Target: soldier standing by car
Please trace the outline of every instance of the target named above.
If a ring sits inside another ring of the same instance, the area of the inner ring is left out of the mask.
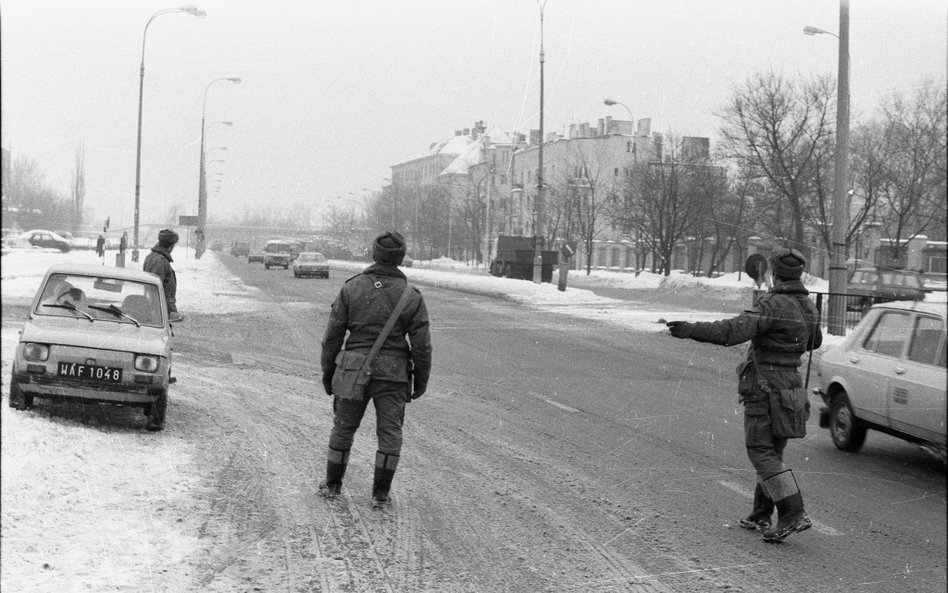
[[[667,324],[673,336],[727,346],[751,341],[746,361],[739,366],[739,400],[744,406],[744,426],[747,454],[757,474],[752,514],[739,522],[743,528],[763,530],[763,540],[770,542],[780,542],[792,533],[804,531],[813,525],[805,511],[801,492],[791,469],[784,464],[782,455],[789,439],[804,436],[810,405],[798,370],[804,352],[818,348],[822,343],[818,312],[801,280],[806,261],[803,255],[795,249],[780,248],[774,251],[769,260],[775,283],[750,309],[733,318],[714,322],[696,322],[672,321]],[[775,506],[778,513],[778,522],[773,528],[769,522]]]
[[[143,270],[159,277],[164,287],[170,321],[179,321],[184,318],[177,312],[176,303],[176,290],[177,284],[175,272],[171,265],[173,261],[171,253],[179,239],[178,234],[171,229],[162,229],[158,235],[158,241],[144,261]]]
[[[427,310],[421,293],[407,282],[407,278],[398,268],[406,253],[405,239],[398,232],[387,232],[378,236],[373,243],[373,264],[345,282],[334,302],[322,342],[321,363],[325,392],[333,397],[334,422],[329,441],[326,478],[319,486],[319,493],[328,499],[337,496],[340,492],[354,438],[370,400],[375,404],[378,445],[375,460],[372,500],[375,506],[388,503],[390,489],[399,460],[403,439],[402,430],[406,403],[425,394],[430,373],[432,351]],[[362,394],[353,396],[342,391],[339,379],[344,371],[336,367],[341,355],[347,352],[366,353],[370,351],[406,290],[406,300],[371,366],[370,378]]]

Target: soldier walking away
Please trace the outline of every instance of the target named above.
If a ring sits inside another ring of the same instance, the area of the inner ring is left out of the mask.
[[[103,264],[104,266],[105,244],[105,240],[104,236],[100,234],[96,242],[96,253],[99,258],[103,258]]]
[[[794,532],[802,532],[813,525],[804,508],[802,495],[792,470],[783,463],[783,453],[789,439],[805,435],[805,422],[809,415],[809,407],[799,370],[802,355],[807,351],[819,348],[822,342],[818,313],[800,279],[807,261],[797,249],[780,248],[774,251],[769,259],[775,283],[750,309],[731,319],[712,322],[671,321],[667,323],[673,336],[727,346],[751,341],[746,360],[738,367],[739,383],[739,400],[744,406],[744,426],[747,455],[757,474],[752,513],[739,523],[745,528],[762,530],[765,542],[780,542]],[[775,506],[778,514],[777,524],[771,528],[771,517]],[[795,424],[791,430],[786,427],[787,421]]]
[[[175,272],[171,265],[173,261],[171,253],[179,239],[178,233],[169,229],[162,229],[158,235],[158,241],[144,261],[143,270],[159,277],[164,287],[170,321],[180,321],[184,318],[177,312],[176,303],[176,290],[177,284]]]
[[[376,453],[372,497],[374,507],[386,504],[399,461],[403,440],[402,429],[406,404],[425,394],[430,373],[432,351],[427,310],[421,292],[408,285],[406,277],[398,268],[407,253],[405,239],[397,232],[387,232],[378,236],[373,243],[373,264],[345,282],[334,302],[322,342],[321,361],[324,389],[333,399],[334,422],[329,441],[326,478],[319,486],[319,494],[332,499],[340,493],[354,438],[370,400],[375,404],[378,446]],[[371,365],[370,377],[362,393],[351,395],[343,391],[341,381],[344,371],[336,364],[350,352],[369,354],[406,289],[407,299]]]

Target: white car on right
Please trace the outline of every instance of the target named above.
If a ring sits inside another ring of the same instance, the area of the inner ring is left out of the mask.
[[[833,443],[841,450],[855,452],[865,443],[868,428],[883,432],[920,445],[945,461],[946,445],[946,389],[948,382],[946,367],[946,303],[898,301],[873,306],[846,339],[823,353],[817,368],[818,392],[826,405],[820,412],[820,427],[829,428]]]

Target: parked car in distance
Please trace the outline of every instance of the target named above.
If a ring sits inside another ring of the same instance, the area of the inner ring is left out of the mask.
[[[170,378],[171,350],[171,332],[164,292],[160,279],[151,274],[128,268],[73,263],[55,265],[47,271],[33,300],[29,315],[21,333],[13,360],[9,404],[13,409],[27,409],[32,407],[36,398],[117,404],[142,407],[149,418],[149,430],[160,430],[164,424]]]
[[[57,249],[64,253],[70,251],[72,247],[71,243],[63,237],[51,231],[40,229],[27,231],[21,236],[26,242],[35,247],[42,248]]]
[[[219,252],[224,250],[224,242],[221,240],[213,240],[210,245],[210,250],[215,252]]]
[[[948,380],[946,369],[946,309],[945,304],[903,301],[874,305],[845,341],[824,352],[817,367],[818,387],[816,391],[826,404],[820,414],[820,427],[829,428],[833,443],[841,450],[857,452],[865,442],[867,429],[884,432],[923,446],[944,460],[946,447],[946,387]]]
[[[241,241],[233,241],[230,248],[230,255],[237,257],[249,256],[250,248],[249,242]]]
[[[286,241],[274,239],[267,242],[264,251],[264,265],[267,270],[273,267],[283,267],[285,270],[289,268],[291,261],[290,244]]]
[[[251,248],[248,252],[247,257],[248,263],[258,262],[262,264],[265,260],[265,256],[264,251],[258,248]]]
[[[852,310],[858,310],[867,311],[872,304],[886,302],[904,300],[924,300],[923,280],[920,275],[914,270],[861,268],[854,271],[847,284],[847,309]]]
[[[292,262],[293,272],[295,277],[311,276],[316,277],[329,278],[330,265],[328,260],[322,253],[316,252],[301,252],[297,258]]]

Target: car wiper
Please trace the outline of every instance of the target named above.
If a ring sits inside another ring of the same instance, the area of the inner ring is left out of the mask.
[[[73,311],[81,314],[88,318],[90,321],[94,321],[94,317],[87,313],[77,308],[71,301],[67,301],[62,304],[43,304],[43,306],[54,308],[61,308]]]
[[[103,311],[111,313],[117,316],[131,320],[137,327],[141,327],[141,324],[138,320],[122,311],[120,308],[113,304],[109,304],[107,307],[98,305],[89,305],[89,308]]]

